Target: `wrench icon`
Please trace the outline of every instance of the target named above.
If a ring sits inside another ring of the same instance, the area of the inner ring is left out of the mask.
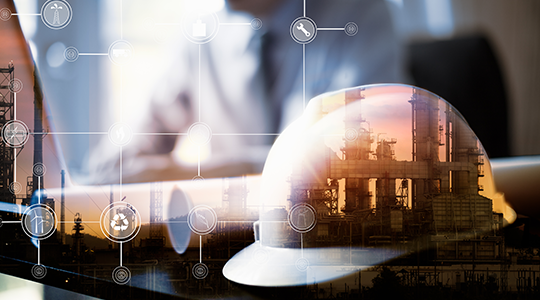
[[[302,31],[306,36],[307,37],[308,37],[312,34],[310,32],[305,29],[303,23],[299,23],[299,26],[298,24],[297,29]]]

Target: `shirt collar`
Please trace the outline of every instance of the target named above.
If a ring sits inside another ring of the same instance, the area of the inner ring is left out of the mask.
[[[277,36],[284,36],[289,37],[290,26],[294,20],[302,15],[302,1],[298,1],[284,0],[275,11],[274,13],[269,16],[262,18],[263,23],[262,34],[267,32],[271,32]]]

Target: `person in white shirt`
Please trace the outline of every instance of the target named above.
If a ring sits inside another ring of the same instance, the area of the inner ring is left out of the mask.
[[[219,33],[209,42],[201,45],[184,40],[177,51],[177,60],[172,62],[152,100],[151,111],[136,131],[160,134],[156,135],[135,136],[130,144],[123,149],[123,169],[125,181],[139,181],[173,179],[189,179],[195,176],[216,177],[260,173],[269,149],[277,134],[300,115],[310,98],[325,92],[372,83],[403,82],[403,50],[394,30],[386,2],[377,0],[306,0],[305,14],[320,28],[344,28],[345,24],[354,21],[359,31],[350,37],[344,30],[319,30],[311,42],[304,45],[293,40],[290,30],[293,20],[304,15],[303,1],[289,0],[228,0],[226,8],[217,13],[220,23],[249,23],[255,18],[262,20],[262,27],[256,31],[250,26],[219,26]],[[192,143],[186,134],[191,126],[200,121],[210,128],[212,134],[209,142],[203,145]],[[305,58],[305,78],[303,63]]]

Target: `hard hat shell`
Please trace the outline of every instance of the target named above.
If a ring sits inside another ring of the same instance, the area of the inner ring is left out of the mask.
[[[260,202],[259,220],[255,225],[256,242],[239,253],[226,264],[223,273],[229,279],[242,284],[262,286],[288,286],[322,282],[400,257],[405,257],[414,251],[433,249],[437,243],[449,248],[465,239],[482,239],[494,249],[501,238],[496,229],[515,219],[515,212],[505,204],[503,195],[496,192],[489,162],[481,143],[458,111],[444,99],[424,89],[404,84],[377,84],[357,87],[324,94],[310,100],[302,116],[281,133],[270,151],[263,170]],[[437,258],[457,259],[455,251],[437,251]]]

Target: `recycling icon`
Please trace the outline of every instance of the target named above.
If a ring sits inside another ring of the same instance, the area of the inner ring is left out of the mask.
[[[111,220],[111,227],[116,231],[123,231],[127,230],[129,223],[129,222],[124,214],[120,213],[114,215],[113,220]]]
[[[126,202],[122,201],[109,204],[103,211],[100,217],[100,227],[104,236],[111,241],[117,243],[123,243],[132,240],[139,233],[141,226],[141,217],[137,210],[129,203]]]

